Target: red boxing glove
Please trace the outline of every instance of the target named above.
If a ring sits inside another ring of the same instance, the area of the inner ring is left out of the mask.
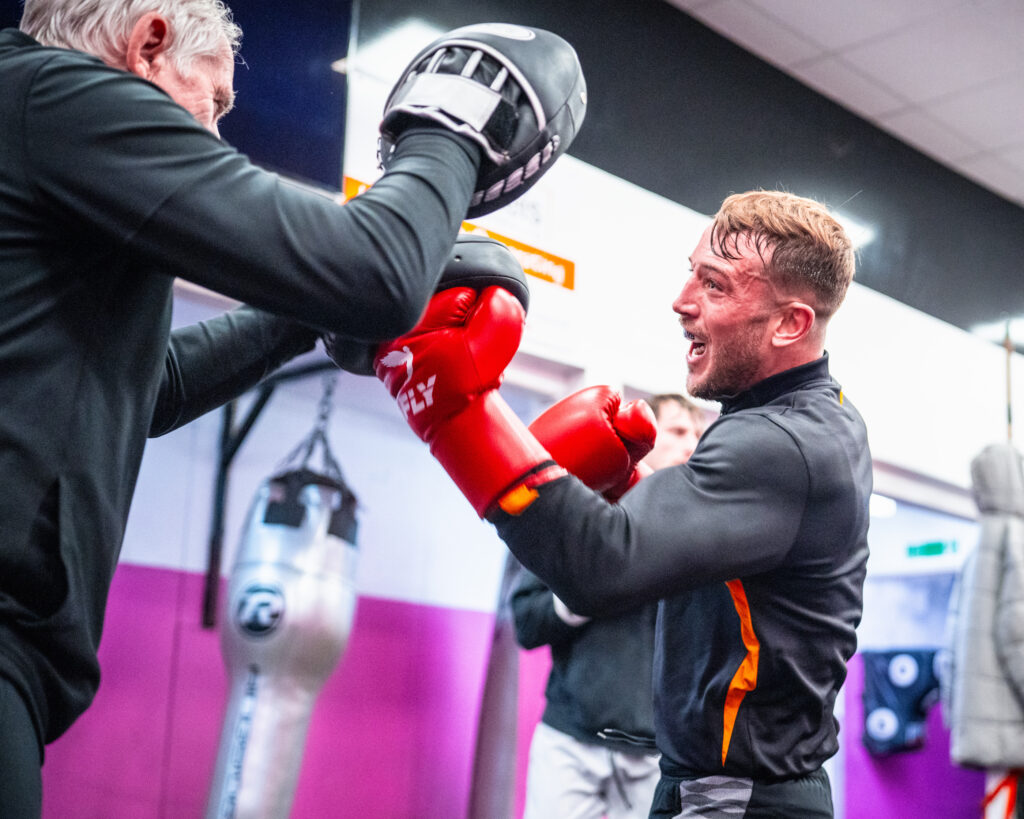
[[[651,470],[640,462],[654,446],[657,430],[655,415],[646,402],[637,400],[623,404],[618,392],[607,386],[593,386],[581,390],[563,399],[545,411],[528,428],[556,461],[591,488],[602,493],[609,501],[615,501]]]
[[[480,292],[468,287],[458,287],[435,294],[418,326],[405,336],[379,346],[374,361],[375,372],[398,403],[411,428],[423,440],[482,518],[497,503],[511,513],[523,509],[537,495],[532,487],[565,474],[497,393],[505,369],[518,349],[525,319],[524,307],[511,293],[494,285]]]

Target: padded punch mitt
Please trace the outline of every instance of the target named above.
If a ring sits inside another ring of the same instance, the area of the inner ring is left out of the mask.
[[[482,234],[464,234],[458,236],[434,292],[456,287],[471,287],[478,290],[494,285],[500,286],[512,293],[523,306],[524,310],[529,309],[529,290],[525,272],[510,250],[503,244]],[[355,339],[339,334],[324,334],[322,339],[326,353],[342,370],[360,375],[374,375],[373,359],[380,342]]]
[[[576,52],[565,40],[550,31],[512,24],[483,23],[452,30],[430,44],[413,59],[387,98],[380,130],[379,157],[382,168],[386,168],[399,135],[410,126],[427,119],[474,140],[484,149],[483,159],[467,216],[472,219],[503,207],[533,186],[572,142],[583,121],[586,110],[586,85]]]

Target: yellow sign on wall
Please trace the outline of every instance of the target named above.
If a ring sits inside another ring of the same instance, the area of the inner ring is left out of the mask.
[[[462,222],[462,230],[468,233],[483,234],[506,245],[527,274],[570,290],[574,290],[574,263],[571,261],[469,222]],[[346,201],[367,190],[370,185],[348,177],[344,177],[342,193]]]

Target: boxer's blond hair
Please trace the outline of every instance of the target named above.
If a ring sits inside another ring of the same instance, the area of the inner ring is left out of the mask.
[[[724,258],[736,258],[738,237],[745,235],[750,237],[764,263],[765,271],[783,292],[809,297],[818,318],[827,319],[838,309],[844,299],[855,272],[855,257],[853,245],[844,228],[824,205],[814,200],[783,192],[758,190],[729,196],[722,204],[713,221],[712,250]]]
[[[234,23],[230,9],[220,0],[26,0],[19,29],[44,45],[80,50],[100,58],[109,65],[120,66],[123,62],[129,36],[135,24],[147,13],[157,12],[168,20],[171,38],[167,54],[179,71],[186,75],[195,59],[220,56],[225,41],[237,56],[242,34],[241,29]]]

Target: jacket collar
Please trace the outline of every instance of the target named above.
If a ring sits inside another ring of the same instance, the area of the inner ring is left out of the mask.
[[[15,27],[0,29],[0,46],[15,46],[20,47],[34,45],[38,45],[37,41]]]
[[[721,414],[725,415],[743,409],[766,405],[781,396],[792,392],[813,382],[832,382],[828,366],[828,354],[826,351],[820,358],[805,364],[775,374],[757,383],[745,391],[721,399]]]

